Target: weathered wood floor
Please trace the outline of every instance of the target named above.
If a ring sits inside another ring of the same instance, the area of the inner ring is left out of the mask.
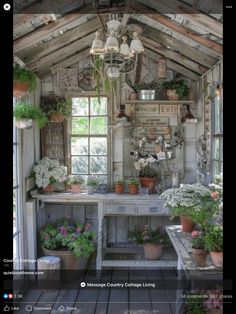
[[[113,288],[99,288],[85,289],[79,286],[81,281],[87,282],[92,282],[94,278],[90,274],[85,272],[81,275],[81,279],[77,281],[77,284],[69,282],[65,283],[58,289],[42,289],[33,287],[24,292],[24,296],[20,303],[14,303],[20,309],[14,313],[60,314],[60,313],[83,314],[174,314],[182,314],[182,312],[176,310],[176,290],[166,288],[165,282],[165,278],[176,278],[176,272],[173,270],[156,270],[155,275],[148,268],[144,271],[136,270],[108,270],[102,273],[102,279],[107,281],[118,282],[122,280],[126,280],[130,282],[139,280],[142,281],[156,280],[159,284],[159,289],[149,289],[125,288],[121,289]]]

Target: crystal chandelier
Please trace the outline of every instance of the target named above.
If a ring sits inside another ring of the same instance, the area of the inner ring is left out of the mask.
[[[133,31],[133,38],[129,46],[127,42],[128,39],[127,36],[122,36],[121,33],[122,27],[121,22],[117,19],[116,15],[112,15],[112,19],[107,22],[107,38],[105,43],[103,42],[101,34],[101,30],[97,31],[94,39],[92,45],[90,52],[91,55],[97,55],[104,60],[105,68],[107,75],[110,79],[115,79],[119,77],[120,73],[129,73],[133,71],[136,67],[137,63],[137,55],[145,51],[144,50],[142,43],[138,37],[138,33]]]

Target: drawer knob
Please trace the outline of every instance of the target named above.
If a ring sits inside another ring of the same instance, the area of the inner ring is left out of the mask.
[[[118,210],[123,212],[124,210],[125,212],[125,206],[118,206]]]
[[[158,208],[156,207],[150,207],[149,210],[151,212],[157,212],[158,210]]]

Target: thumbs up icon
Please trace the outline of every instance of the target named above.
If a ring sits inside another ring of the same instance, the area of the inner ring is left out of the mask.
[[[10,308],[7,304],[3,309],[3,311],[10,311]]]

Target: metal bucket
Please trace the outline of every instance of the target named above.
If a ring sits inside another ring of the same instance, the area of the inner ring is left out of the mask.
[[[142,100],[155,100],[156,92],[156,90],[140,90],[139,93],[139,99]]]

